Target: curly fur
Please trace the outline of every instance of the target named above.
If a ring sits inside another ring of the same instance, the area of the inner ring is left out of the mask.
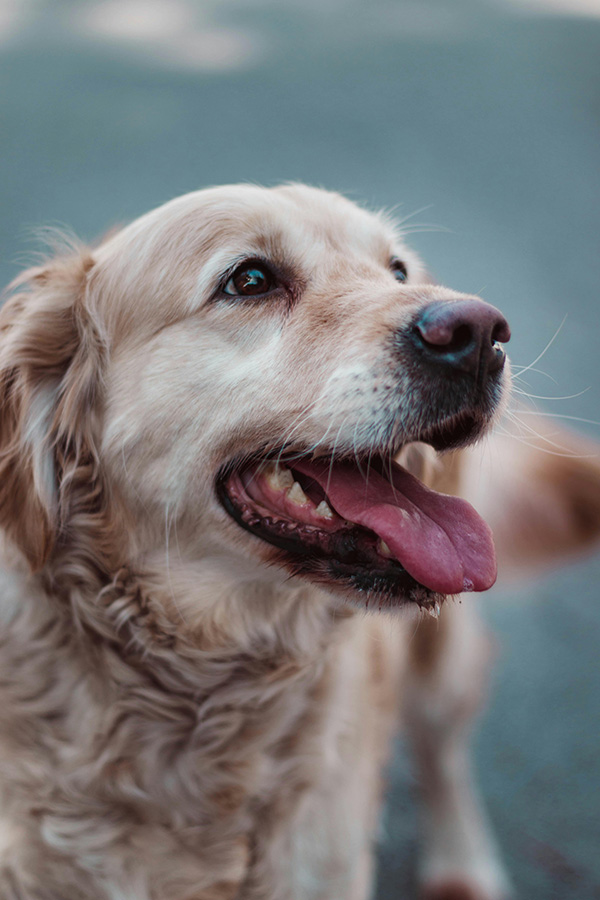
[[[188,195],[144,217],[94,250],[75,247],[20,277],[0,314],[0,507],[5,571],[0,578],[2,634],[0,660],[0,899],[10,900],[365,900],[371,884],[371,855],[386,749],[404,683],[410,716],[424,754],[436,766],[423,723],[435,708],[438,737],[452,728],[443,691],[474,698],[467,687],[485,656],[478,629],[449,609],[435,633],[421,626],[410,655],[408,637],[416,628],[410,617],[364,616],[334,596],[276,567],[255,538],[242,533],[213,500],[214,476],[227,460],[300,434],[306,445],[326,440],[333,449],[390,433],[393,389],[404,391],[403,415],[420,416],[418,386],[386,363],[389,331],[427,299],[460,297],[430,283],[422,266],[385,219],[360,210],[339,196],[294,185],[272,191],[241,186]],[[304,300],[296,307],[226,309],[210,303],[210,290],[225,261],[267,251],[293,271]],[[481,843],[451,861],[448,885],[464,882],[474,896],[496,900],[506,887],[492,848]],[[395,245],[409,259],[418,286],[403,292],[381,271],[381,262]],[[430,476],[456,491],[455,456],[432,467]],[[429,464],[413,446],[404,461],[425,476]],[[438,889],[441,868],[437,857],[427,879]],[[457,687],[448,673],[460,669],[464,676]],[[372,297],[368,315],[363,302],[366,289]]]

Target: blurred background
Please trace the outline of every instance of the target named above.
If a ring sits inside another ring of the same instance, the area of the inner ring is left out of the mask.
[[[600,0],[139,0],[0,0],[0,275],[3,285],[15,275],[32,250],[31,229],[40,225],[66,225],[89,240],[180,193],[221,182],[301,180],[345,192],[360,202],[395,208],[438,279],[459,290],[479,293],[506,313],[513,329],[512,362],[527,367],[550,345],[520,388],[555,400],[535,401],[546,414],[600,439],[599,341],[600,185]],[[591,559],[526,585],[503,587],[475,599],[500,640],[500,656],[494,674],[492,702],[478,730],[476,756],[480,785],[520,898],[600,898],[600,787],[597,762],[600,749],[600,561]],[[401,743],[390,776],[389,802],[383,823],[377,900],[411,896],[417,847],[416,782]]]

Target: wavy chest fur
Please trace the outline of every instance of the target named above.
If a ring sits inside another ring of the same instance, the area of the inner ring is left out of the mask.
[[[4,588],[6,619],[1,660],[2,756],[4,826],[0,847],[0,880],[19,897],[124,900],[207,900],[211,898],[324,898],[323,883],[343,892],[354,874],[373,822],[380,740],[385,720],[372,702],[371,636],[364,620],[337,615],[307,592],[286,600],[282,613],[264,624],[247,647],[205,646],[181,641],[137,583],[124,576],[87,609],[78,597],[79,628],[59,603],[14,581]]]

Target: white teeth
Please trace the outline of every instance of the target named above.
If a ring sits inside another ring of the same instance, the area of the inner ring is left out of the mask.
[[[377,544],[377,550],[379,554],[385,557],[390,558],[392,557],[392,553],[389,547],[386,542],[380,539]]]
[[[305,494],[298,482],[294,481],[291,488],[287,492],[286,497],[295,504],[302,505],[309,503],[308,497]]]
[[[439,603],[437,603],[432,608],[431,606],[422,608],[424,612],[425,612],[434,619],[438,619],[440,615],[441,611],[441,607]]]
[[[316,514],[324,518],[331,519],[333,518],[333,513],[331,509],[325,500],[322,500],[316,508]]]
[[[273,490],[280,491],[285,491],[292,487],[294,483],[293,475],[289,469],[281,466],[276,462],[264,470],[264,474],[267,481]]]

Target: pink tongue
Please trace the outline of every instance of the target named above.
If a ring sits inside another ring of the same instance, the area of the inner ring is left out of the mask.
[[[294,469],[315,480],[326,493],[330,504],[339,515],[376,533],[388,546],[391,552],[415,580],[436,592],[450,594],[466,591],[481,591],[490,588],[496,580],[496,562],[491,530],[469,503],[461,499],[432,491],[398,465],[393,466],[393,484],[373,470],[369,471],[368,483],[359,468],[348,463],[330,464],[326,461],[307,462],[302,460],[293,464]]]

